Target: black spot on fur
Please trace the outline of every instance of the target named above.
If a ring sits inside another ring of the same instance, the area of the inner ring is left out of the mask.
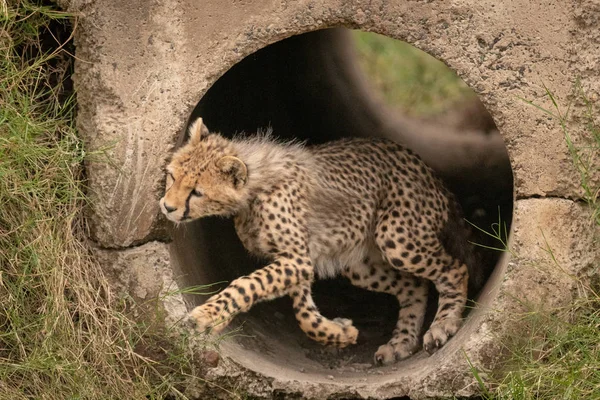
[[[404,266],[404,262],[400,259],[396,258],[393,258],[391,261],[393,265],[397,267],[401,267]]]
[[[411,259],[411,263],[414,265],[420,263],[422,261],[422,257],[421,255],[417,255],[415,256]]]

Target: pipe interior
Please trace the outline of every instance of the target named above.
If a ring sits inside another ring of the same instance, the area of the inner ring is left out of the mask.
[[[318,143],[345,137],[385,136],[409,145],[433,167],[457,196],[463,207],[466,217],[481,227],[488,227],[498,219],[498,209],[510,230],[513,196],[512,172],[505,149],[491,149],[490,141],[500,142],[498,132],[480,132],[472,141],[462,138],[456,142],[434,124],[421,124],[395,114],[380,103],[358,67],[347,31],[343,29],[329,29],[294,36],[268,46],[246,57],[218,79],[199,102],[190,119],[202,116],[208,127],[226,136],[272,127],[274,135],[286,139],[293,138]],[[241,327],[241,331],[227,340],[237,353],[233,358],[246,358],[250,364],[266,363],[290,370],[328,375],[332,369],[345,368],[360,375],[372,370],[372,357],[377,348],[389,340],[397,317],[398,305],[394,297],[353,287],[343,278],[315,282],[314,298],[322,313],[329,318],[340,317],[350,318],[361,332],[358,344],[342,350],[324,347],[306,337],[298,327],[292,311],[291,300],[284,298],[258,304],[248,313],[236,316],[230,329]],[[184,287],[219,282],[228,282],[266,264],[248,256],[236,235],[231,220],[207,218],[180,227],[173,232],[172,256],[176,273]],[[479,248],[481,267],[489,278],[498,262],[500,253]],[[486,162],[465,163],[464,157],[452,153],[453,144],[466,141],[473,158],[482,157]],[[402,363],[405,367],[428,360],[422,352]],[[471,298],[485,305],[487,297],[472,293]],[[434,296],[430,300],[429,323],[436,308]],[[195,296],[188,299],[199,305],[207,297]],[[497,270],[492,280],[502,279]],[[481,152],[474,146],[484,142]],[[483,236],[480,243],[487,243]]]

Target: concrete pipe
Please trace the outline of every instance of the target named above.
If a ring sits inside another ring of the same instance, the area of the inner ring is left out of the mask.
[[[77,59],[75,77],[79,103],[78,126],[90,152],[101,149],[109,154],[109,162],[91,157],[86,166],[93,207],[87,212],[91,240],[96,243],[100,260],[114,279],[115,288],[142,300],[181,287],[232,279],[258,266],[246,256],[228,221],[207,219],[173,231],[157,209],[164,185],[163,168],[173,149],[183,141],[187,124],[195,115],[202,115],[209,127],[226,135],[272,126],[277,136],[320,142],[345,136],[384,136],[407,144],[435,168],[459,198],[468,214],[485,224],[497,217],[498,206],[504,219],[512,223],[511,254],[482,253],[482,265],[490,275],[483,290],[472,297],[478,303],[455,338],[433,356],[420,353],[391,367],[371,367],[371,355],[391,331],[397,310],[389,298],[356,289],[342,281],[318,282],[315,298],[325,315],[352,317],[363,333],[357,346],[338,351],[320,347],[300,334],[286,298],[260,305],[234,322],[242,331],[221,344],[222,361],[207,377],[216,381],[235,378],[240,388],[256,396],[302,398],[367,398],[469,396],[480,392],[467,360],[481,371],[490,371],[502,358],[501,334],[514,329],[503,315],[519,309],[519,300],[541,301],[554,306],[571,300],[575,284],[560,271],[538,265],[549,265],[548,254],[541,249],[542,242],[551,247],[562,267],[577,276],[599,255],[590,253],[592,237],[586,233],[587,211],[580,203],[579,177],[572,165],[559,125],[518,98],[532,99],[550,108],[542,83],[550,83],[559,99],[571,94],[571,80],[578,76],[590,97],[600,92],[598,59],[593,55],[598,34],[594,27],[600,12],[590,1],[561,3],[559,12],[541,3],[526,1],[503,4],[477,1],[420,3],[393,1],[313,1],[193,2],[188,0],[155,2],[129,1],[88,2],[75,0],[64,5],[82,15],[76,34]],[[379,102],[358,69],[343,27],[372,31],[409,42],[448,64],[473,88],[492,115],[500,134],[458,133],[437,124],[418,122],[393,113]],[[202,297],[161,296],[167,323],[177,320]],[[572,134],[576,140],[583,137],[582,128],[574,124]]]

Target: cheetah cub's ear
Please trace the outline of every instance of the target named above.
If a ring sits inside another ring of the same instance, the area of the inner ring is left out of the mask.
[[[189,143],[198,144],[202,138],[208,136],[209,132],[208,128],[204,124],[202,118],[198,118],[190,125],[189,130]]]
[[[233,156],[225,156],[217,161],[217,167],[224,175],[230,179],[234,187],[238,188],[242,186],[246,183],[247,177],[247,168],[245,164],[238,158]]]

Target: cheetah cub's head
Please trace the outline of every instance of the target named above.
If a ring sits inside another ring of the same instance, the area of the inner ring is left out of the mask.
[[[236,155],[231,141],[219,135],[210,133],[200,117],[189,128],[190,140],[173,155],[172,159],[166,169],[167,173],[165,195],[160,201],[161,211],[171,220],[175,222],[186,222],[206,216],[214,215],[227,216],[235,214],[243,203],[245,197],[247,177],[247,167]]]

